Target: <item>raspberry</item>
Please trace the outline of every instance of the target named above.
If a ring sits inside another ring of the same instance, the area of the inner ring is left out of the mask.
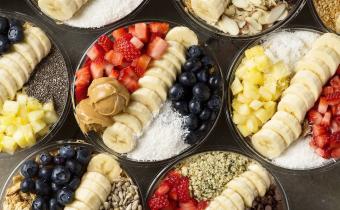
[[[185,202],[191,199],[189,188],[189,178],[187,177],[183,177],[179,182],[177,187],[176,188],[178,199],[181,202]]]
[[[153,195],[149,201],[148,200],[148,204],[150,208],[150,209],[155,210],[165,208],[169,206],[170,205],[169,201],[167,197],[167,195]]]
[[[171,171],[167,174],[166,179],[171,186],[173,187],[177,185],[178,185],[178,184],[181,179],[181,175],[177,171],[173,170],[174,171]]]
[[[126,61],[131,62],[135,59],[139,57],[141,54],[141,53],[130,41],[130,40],[132,37],[132,35],[131,34],[127,34],[122,37],[118,39],[114,42],[114,50],[123,54],[123,55],[126,60]]]

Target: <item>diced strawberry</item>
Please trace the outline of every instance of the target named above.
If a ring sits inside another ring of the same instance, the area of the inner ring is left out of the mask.
[[[148,41],[149,31],[146,23],[136,23],[135,26],[135,36],[143,42],[144,42],[144,43]]]
[[[137,65],[138,59],[140,58],[137,58],[133,60],[130,65],[133,67],[136,67]]]
[[[178,185],[177,187],[176,185],[176,191],[178,196],[178,200],[181,202],[185,202],[191,199],[189,188],[189,178],[187,177],[182,177]]]
[[[169,172],[168,173],[165,179],[167,180],[169,184],[173,187],[178,185],[180,181],[182,176],[178,171],[174,170],[173,170]]]
[[[313,134],[314,137],[323,135],[328,134],[328,131],[326,127],[325,126],[313,124],[312,128]]]
[[[330,151],[328,150],[323,149],[319,148],[318,147],[315,151],[318,155],[326,159],[329,159],[330,157]]]
[[[201,201],[199,202],[198,202],[197,206],[197,210],[205,210],[208,206],[209,202],[208,204],[208,201]]]
[[[106,64],[103,57],[99,57],[97,58],[92,62],[90,67],[92,78],[95,79],[100,78],[104,76],[104,71]]]
[[[109,62],[115,66],[118,66],[122,64],[123,62],[124,57],[122,53],[118,52],[113,51],[115,50],[110,50],[110,51],[106,53],[104,59],[105,57],[105,60]]]
[[[316,146],[320,148],[325,148],[329,142],[329,136],[327,135],[321,135],[319,136],[315,136],[314,139]]]
[[[336,76],[332,78],[330,82],[331,86],[332,86],[336,88],[340,88],[340,76],[338,75],[336,75]]]
[[[132,67],[128,66],[129,67],[123,68],[120,72],[120,74],[119,79],[122,80],[125,78],[127,78],[127,77],[132,79],[134,80],[138,80],[138,78],[134,71]]]
[[[326,100],[328,105],[336,105],[340,104],[340,92],[334,92],[336,93],[329,94],[325,96]],[[339,87],[340,89],[340,86]]]
[[[137,49],[139,49],[143,48],[144,44],[141,40],[134,36],[130,41]]]
[[[328,105],[327,101],[325,97],[321,97],[319,101],[318,109],[318,113],[319,112],[323,114],[327,112]]]
[[[176,210],[177,207],[176,202],[170,200],[169,202],[169,206],[163,208],[160,210]]]
[[[331,86],[326,86],[328,87],[324,87],[322,91],[322,95],[327,95],[331,94],[335,92],[335,89]]]
[[[112,64],[108,63],[106,64],[105,65],[104,70],[105,76],[109,76],[111,72],[114,68],[114,66]]]
[[[130,25],[128,28],[128,33],[132,35],[132,36],[136,36],[135,27],[134,25]]]
[[[116,39],[118,39],[126,35],[127,33],[127,32],[126,28],[122,27],[122,28],[117,29],[112,32],[112,36]]]
[[[175,187],[171,189],[169,193],[169,198],[175,201],[179,200],[178,199],[178,197],[177,192]]]
[[[126,60],[126,61],[131,62],[136,58],[140,56],[141,53],[130,41],[132,37],[131,33],[126,35],[118,39],[114,42],[114,50],[123,54],[123,55]]]
[[[330,126],[331,120],[331,113],[330,112],[326,112],[322,119],[320,124],[326,126]]]
[[[315,138],[311,138],[310,143],[309,141],[309,146],[315,150],[318,148],[314,139]]]
[[[76,78],[75,85],[78,86],[86,87],[89,86],[89,85],[91,81],[91,72],[89,67],[87,66],[82,68],[77,71],[76,72]]]
[[[107,76],[113,78],[118,79],[119,75],[119,71],[115,70],[117,69],[112,69],[111,73]]]
[[[84,65],[83,63],[83,67],[90,67],[90,66],[92,62],[90,58],[88,56],[85,60]]]
[[[169,31],[169,27],[170,28],[168,23],[156,22],[151,22],[150,24],[149,22],[149,27],[151,32],[154,33],[165,34]]]
[[[98,57],[103,57],[105,53],[105,50],[97,43],[95,43],[87,53],[87,56],[93,61]]]
[[[105,35],[103,35],[99,37],[98,42],[99,45],[103,47],[102,48],[107,52],[110,51],[113,47],[113,43],[109,37]]]
[[[179,203],[180,209],[181,210],[197,210],[196,204],[195,200],[189,199],[191,200],[189,200],[185,202],[181,202]]]
[[[317,125],[321,123],[322,117],[322,115],[318,112],[315,110],[313,109],[309,111],[307,116],[308,120],[309,123],[313,124],[317,124]]]
[[[329,139],[330,139],[330,143],[329,148],[331,149],[340,148],[340,131],[337,132],[332,134]]]
[[[166,180],[164,181],[160,184],[155,192],[156,195],[163,195],[167,194],[170,190],[170,186],[167,182]]]
[[[150,209],[155,210],[153,209],[157,210],[167,207],[170,205],[169,201],[166,195],[164,195],[158,196],[154,195],[148,200],[148,204],[150,208]]]
[[[332,120],[331,125],[331,129],[332,133],[340,132],[340,120],[339,122],[336,120]]]
[[[119,80],[129,91],[131,93],[138,89],[139,87],[137,80],[138,80],[137,76],[136,76],[131,67],[126,67],[120,71]]]
[[[340,158],[340,148],[336,148],[338,149],[333,149],[331,152],[331,157],[336,159]]]
[[[159,37],[156,37],[148,46],[147,53],[149,56],[155,59],[160,59],[162,56],[166,51],[168,47],[168,43],[166,41]]]
[[[135,72],[138,77],[142,77],[144,74],[151,60],[151,59],[152,58],[147,55],[142,55],[142,56],[138,58],[135,69]]]
[[[150,42],[151,42],[157,38],[158,37],[164,39],[165,37],[166,36],[160,33],[151,33],[150,38]]]
[[[75,96],[76,102],[77,104],[84,99],[88,98],[87,97],[87,93],[88,87],[86,86],[76,86],[75,89]]]

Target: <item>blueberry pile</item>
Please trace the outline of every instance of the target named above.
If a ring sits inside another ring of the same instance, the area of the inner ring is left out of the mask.
[[[12,43],[13,44],[22,41],[24,37],[23,28],[22,23],[18,20],[14,19],[10,19],[10,20],[4,17],[0,17],[0,54],[5,52],[8,51]]]
[[[67,204],[71,203],[74,199],[74,192],[79,186],[81,178],[84,173],[91,158],[92,153],[89,149],[82,147],[75,148],[69,145],[61,147],[56,155],[52,155],[51,153],[45,152],[39,155],[37,161],[33,160],[29,160],[24,163],[21,169],[21,174],[24,178],[20,186],[20,190],[25,193],[32,193],[37,195],[36,199],[33,201],[32,208],[34,210],[61,210]]]
[[[172,101],[173,106],[180,114],[187,116],[186,126],[188,127],[190,131],[199,131],[197,132],[190,132],[185,141],[190,144],[194,144],[199,139],[194,136],[207,130],[211,122],[216,119],[217,113],[220,109],[221,101],[220,93],[221,89],[221,78],[217,71],[213,68],[213,62],[211,58],[207,56],[201,47],[194,44],[193,46],[189,47],[186,53],[186,61],[182,67],[182,73],[178,76],[175,84],[169,89],[169,97]]]

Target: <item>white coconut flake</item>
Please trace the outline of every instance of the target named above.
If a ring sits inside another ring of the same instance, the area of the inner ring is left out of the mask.
[[[190,132],[184,125],[186,118],[179,113],[172,109],[170,102],[166,102],[163,107],[160,113],[145,131],[143,135],[137,141],[137,147],[131,152],[127,154],[127,158],[128,157],[135,160],[144,161],[152,161],[163,160],[174,156],[178,154],[190,145],[184,142],[185,136]]]
[[[75,27],[84,28],[98,28],[117,21],[121,19],[129,14],[139,6],[144,0],[89,0],[72,18],[64,22],[64,24]]]

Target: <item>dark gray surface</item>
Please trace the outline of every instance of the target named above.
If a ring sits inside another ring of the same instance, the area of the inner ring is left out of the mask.
[[[340,210],[340,167],[339,164],[326,171],[301,174],[289,174],[282,172],[274,172],[281,182],[288,196],[292,210]],[[83,52],[96,37],[105,30],[94,32],[88,32],[72,30],[66,30],[50,22],[45,21],[28,6],[25,0],[0,0],[0,9],[25,13],[41,21],[53,31],[56,39],[64,45],[72,62],[73,67],[75,68]],[[186,22],[179,14],[170,0],[150,0],[144,9],[140,11],[134,19],[143,18],[157,18],[171,20],[181,23]],[[209,42],[216,53],[223,70],[226,72],[230,64],[238,49],[242,47],[243,43],[237,41],[231,42],[227,40],[221,40],[211,39]],[[239,148],[238,144],[231,136],[224,115],[222,115],[216,127],[206,142],[200,148],[213,145],[227,145],[231,147]],[[163,168],[161,167],[131,166],[126,166],[129,171],[134,172],[130,175],[134,175],[142,187],[142,191],[145,193],[154,176]],[[75,137],[82,138],[77,125],[72,114],[70,114],[65,124],[55,139],[67,139]],[[22,153],[8,159],[0,160],[0,186],[2,187],[10,172],[15,166],[26,154]],[[307,5],[306,5],[302,12],[289,25],[306,25],[315,26],[315,22]],[[195,25],[193,28],[199,30]]]

